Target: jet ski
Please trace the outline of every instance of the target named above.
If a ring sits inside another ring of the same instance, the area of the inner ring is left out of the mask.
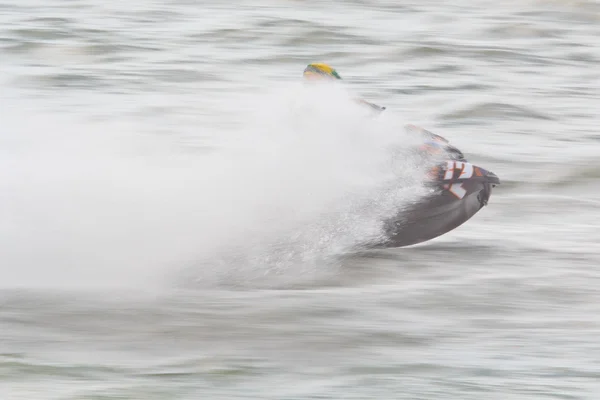
[[[421,135],[424,139],[423,144],[418,150],[425,157],[434,156],[441,156],[441,162],[436,162],[429,172],[426,183],[431,190],[431,194],[426,196],[417,203],[408,206],[401,210],[392,218],[384,223],[386,240],[374,247],[385,248],[402,247],[417,244],[433,239],[449,232],[463,224],[471,218],[480,210],[487,205],[494,187],[500,184],[499,178],[493,173],[467,161],[461,151],[452,145],[443,137],[413,125],[407,125],[407,131]]]

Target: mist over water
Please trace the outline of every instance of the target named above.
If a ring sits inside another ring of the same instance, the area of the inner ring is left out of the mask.
[[[395,115],[372,116],[352,100],[351,93],[341,86],[295,84],[282,85],[236,99],[234,92],[220,123],[214,121],[196,127],[199,134],[209,131],[215,142],[202,151],[185,152],[167,136],[147,134],[145,126],[120,126],[106,121],[88,122],[37,112],[5,115],[2,139],[3,156],[2,207],[4,224],[2,246],[7,259],[4,285],[86,286],[91,285],[126,286],[162,283],[186,264],[185,272],[200,281],[211,281],[220,276],[229,283],[268,279],[268,275],[287,273],[287,279],[300,279],[305,270],[327,272],[327,258],[345,254],[356,246],[382,238],[382,223],[404,205],[426,192],[420,183],[428,165],[418,165],[406,150],[417,141],[404,132],[402,120]]]

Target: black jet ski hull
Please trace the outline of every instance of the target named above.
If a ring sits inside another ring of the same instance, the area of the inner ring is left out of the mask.
[[[384,248],[409,246],[433,239],[451,231],[468,221],[488,203],[492,192],[492,188],[500,182],[496,175],[479,167],[473,165],[465,161],[456,161],[452,160],[435,169],[435,175],[430,183],[433,193],[415,204],[405,207],[396,216],[385,223],[386,240],[374,247]]]

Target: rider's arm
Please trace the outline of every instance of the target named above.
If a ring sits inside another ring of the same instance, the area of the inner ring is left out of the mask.
[[[375,104],[362,99],[357,99],[358,102],[362,104],[366,105],[377,111],[382,111],[386,109],[386,107],[379,106]]]

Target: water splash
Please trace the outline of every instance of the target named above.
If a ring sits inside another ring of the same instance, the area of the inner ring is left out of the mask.
[[[77,286],[100,285],[134,287],[160,284],[183,271],[185,276],[205,284],[259,282],[277,275],[293,282],[332,268],[327,263],[366,242],[382,237],[381,223],[404,203],[414,200],[424,192],[419,182],[424,168],[403,152],[415,139],[406,135],[398,118],[390,113],[376,117],[355,103],[343,87],[284,85],[258,93],[234,93],[205,125],[195,126],[198,136],[209,137],[214,147],[204,152],[188,152],[175,135],[155,136],[136,120],[94,124],[13,109],[2,116],[6,122],[0,133],[2,152],[0,181],[2,226],[0,232],[2,255],[1,280],[5,286]]]

